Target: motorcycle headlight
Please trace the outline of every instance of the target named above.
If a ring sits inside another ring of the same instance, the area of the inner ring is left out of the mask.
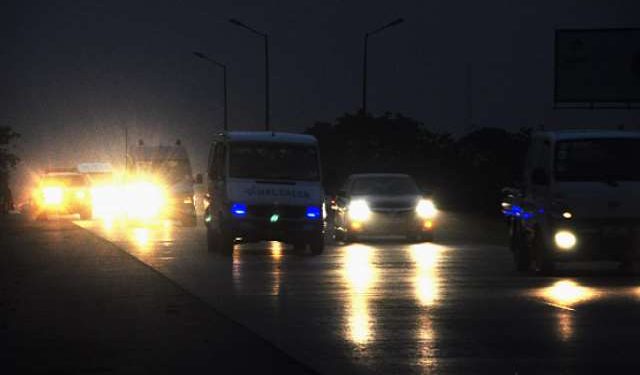
[[[370,218],[371,212],[369,206],[365,200],[355,200],[349,203],[348,210],[349,216],[351,220],[360,221],[366,221]]]
[[[437,209],[432,201],[428,199],[421,199],[418,203],[416,207],[416,213],[420,218],[425,219],[434,219],[437,215]]]

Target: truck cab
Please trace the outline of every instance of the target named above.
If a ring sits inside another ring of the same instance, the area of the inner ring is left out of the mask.
[[[274,132],[225,132],[216,136],[211,144],[208,165],[208,186],[204,218],[206,227],[209,250],[229,254],[233,252],[234,244],[241,242],[278,241],[293,244],[296,251],[304,251],[308,245],[312,253],[321,254],[324,248],[324,194],[321,182],[321,172],[318,146],[315,138],[308,135]]]
[[[640,132],[616,131],[573,130],[569,131],[546,131],[533,134],[526,159],[522,188],[517,191],[509,190],[509,199],[502,203],[503,211],[509,220],[511,245],[517,269],[525,270],[534,264],[539,271],[548,272],[553,271],[555,262],[579,260],[613,260],[629,266],[637,256],[640,243],[640,172],[636,164],[640,157]]]

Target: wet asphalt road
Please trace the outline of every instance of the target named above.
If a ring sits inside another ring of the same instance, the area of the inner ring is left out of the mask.
[[[330,243],[322,256],[300,255],[276,242],[237,246],[232,258],[207,252],[204,227],[184,228],[161,222],[143,226],[129,226],[98,221],[80,221],[76,223],[122,248],[218,310],[272,342],[299,360],[324,374],[376,373],[393,374],[430,373],[482,373],[529,374],[614,372],[637,373],[640,360],[640,277],[620,274],[612,264],[562,266],[553,278],[515,272],[509,251],[493,233],[505,229],[498,225],[487,225],[477,219],[448,215],[435,243],[408,244],[399,239],[388,238],[347,245]]]

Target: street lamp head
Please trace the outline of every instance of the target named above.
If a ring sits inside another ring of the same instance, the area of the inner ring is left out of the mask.
[[[204,54],[200,52],[194,51],[193,54],[198,57],[203,59],[207,59],[207,56]]]
[[[404,22],[404,19],[402,18],[398,18],[387,25],[386,27],[390,27],[395,26],[399,24]]]
[[[231,23],[242,27],[246,27],[243,23],[238,20],[234,18],[230,18],[229,21]]]

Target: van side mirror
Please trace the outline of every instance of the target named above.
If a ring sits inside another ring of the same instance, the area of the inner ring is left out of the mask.
[[[200,173],[199,172],[196,176],[195,183],[198,184],[202,184],[203,182],[203,175]]]
[[[549,177],[547,173],[541,168],[535,168],[532,173],[531,179],[533,184],[536,185],[546,186],[549,185]]]

